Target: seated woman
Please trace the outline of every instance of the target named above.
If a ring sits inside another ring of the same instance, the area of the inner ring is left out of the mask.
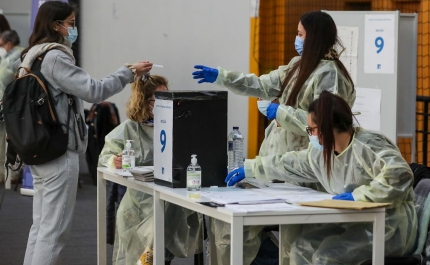
[[[139,79],[132,84],[132,93],[127,106],[127,115],[129,119],[120,124],[105,137],[105,145],[99,157],[99,163],[107,167],[120,169],[122,165],[121,155],[127,140],[133,140],[132,146],[135,151],[135,166],[153,166],[153,115],[152,111],[155,99],[154,91],[166,91],[168,87],[167,80],[161,76],[151,75],[145,77],[145,80]],[[118,208],[116,224],[118,232],[115,238],[113,260],[113,264],[120,265],[152,264],[153,230],[153,199],[151,195],[128,188]],[[165,208],[165,219],[175,219],[165,229],[166,262],[168,265],[173,257],[171,254],[178,257],[187,257],[201,251],[201,245],[202,236],[201,232],[202,216],[190,210],[166,203]]]
[[[417,218],[414,206],[413,173],[394,143],[379,133],[367,131],[359,127],[353,127],[353,115],[347,103],[340,97],[324,91],[317,100],[313,101],[309,107],[307,131],[309,135],[310,144],[307,150],[287,152],[283,155],[260,157],[245,161],[244,166],[230,173],[226,179],[230,186],[247,177],[278,179],[296,182],[319,182],[328,192],[335,195],[332,199],[387,203],[392,203],[386,208],[385,255],[402,255],[411,251],[415,243],[417,230]],[[283,242],[283,246],[292,243],[290,253],[282,253],[290,258],[290,264],[359,264],[372,256],[372,223],[348,223],[340,224],[306,225],[294,242]]]

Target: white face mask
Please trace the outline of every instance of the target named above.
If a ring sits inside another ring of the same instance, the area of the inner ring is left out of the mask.
[[[257,105],[259,110],[263,115],[267,116],[267,109],[268,107],[271,103],[271,101],[265,100],[259,100],[258,102],[257,100]]]
[[[319,140],[317,135],[313,135],[309,136],[310,143],[314,146],[313,147],[317,149],[318,150],[323,150],[323,146],[319,143]]]
[[[5,57],[7,53],[5,49],[4,48],[0,48],[0,58],[4,58]]]

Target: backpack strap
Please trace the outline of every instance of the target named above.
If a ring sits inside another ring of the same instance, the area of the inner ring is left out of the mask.
[[[67,131],[69,135],[70,129],[70,119],[72,107],[73,106],[75,105],[72,96],[68,94],[66,94],[66,95],[68,99],[68,108],[67,123],[66,121],[67,127]],[[76,132],[74,128],[73,130],[75,141],[75,150],[77,150],[78,149],[78,145]]]

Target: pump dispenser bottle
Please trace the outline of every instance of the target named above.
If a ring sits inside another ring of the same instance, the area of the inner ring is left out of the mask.
[[[128,140],[126,141],[130,144],[129,148],[130,164],[130,168],[135,168],[135,152],[131,147],[131,142],[133,142],[133,140]]]
[[[187,190],[190,191],[200,191],[201,187],[201,168],[197,163],[197,161],[196,154],[193,154],[191,159],[191,163],[187,168]]]
[[[126,140],[126,146],[124,150],[123,149],[122,160],[122,169],[127,169],[134,168],[135,164],[135,160],[134,151],[135,150],[131,149],[131,144],[132,140]]]

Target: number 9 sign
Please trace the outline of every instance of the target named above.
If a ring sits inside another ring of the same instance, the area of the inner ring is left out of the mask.
[[[379,49],[375,52],[379,53],[383,50],[384,46],[384,39],[381,37],[377,37],[375,40],[375,44],[376,48],[377,48]]]
[[[166,134],[165,130],[161,130],[160,135],[160,142],[162,146],[161,151],[162,152],[164,152],[166,145]]]

